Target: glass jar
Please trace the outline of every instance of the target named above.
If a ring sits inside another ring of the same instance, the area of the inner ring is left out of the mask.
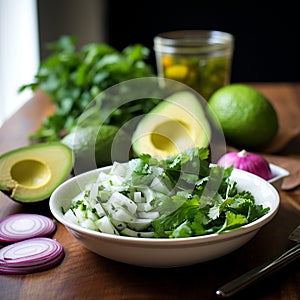
[[[195,90],[208,100],[214,91],[225,85],[230,83],[232,58],[234,45],[234,36],[228,33],[219,31],[201,30],[184,30],[180,31],[172,31],[159,34],[154,39],[154,47],[156,58],[158,76],[175,80],[184,83]]]

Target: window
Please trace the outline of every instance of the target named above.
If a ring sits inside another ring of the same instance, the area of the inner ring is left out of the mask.
[[[31,98],[32,94],[29,90],[19,94],[18,90],[21,85],[31,83],[37,71],[39,60],[38,33],[36,0],[0,0],[0,66],[0,80],[1,84],[0,95],[0,125],[11,115],[28,100]]]

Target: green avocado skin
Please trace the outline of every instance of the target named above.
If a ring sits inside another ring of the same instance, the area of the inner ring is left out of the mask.
[[[49,142],[45,143],[39,143],[18,148],[5,153],[0,156],[0,189],[13,200],[22,203],[26,203],[39,202],[48,199],[54,190],[67,179],[71,172],[73,167],[73,154],[72,149],[59,142]]]

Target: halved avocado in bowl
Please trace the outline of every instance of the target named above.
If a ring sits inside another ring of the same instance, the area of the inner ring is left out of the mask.
[[[54,189],[60,185],[70,174],[73,166],[73,153],[71,149],[65,145],[59,142],[53,142],[51,143],[41,143],[23,147],[5,153],[0,156],[0,189],[12,199],[22,203],[27,203],[38,202],[49,198]]]

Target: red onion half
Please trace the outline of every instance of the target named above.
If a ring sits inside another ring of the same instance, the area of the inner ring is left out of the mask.
[[[41,237],[39,238],[34,238],[11,244],[0,249],[0,273],[7,274],[27,274],[43,270],[48,269],[57,265],[62,261],[65,255],[62,245],[55,240],[48,238]]]
[[[56,225],[53,220],[45,216],[37,214],[20,213],[18,214],[10,215],[0,220],[0,242],[8,243],[15,242],[36,237],[48,236],[56,230]]]
[[[254,174],[261,177],[266,180],[268,180],[272,178],[271,170],[268,162],[261,156],[257,154],[250,153],[244,150],[238,152],[230,152],[225,154],[218,160],[217,164],[226,168],[233,166],[235,168],[243,170]]]

